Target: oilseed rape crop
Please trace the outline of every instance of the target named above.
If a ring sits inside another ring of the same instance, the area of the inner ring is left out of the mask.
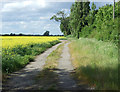
[[[42,37],[36,36],[3,36],[1,37],[2,45],[2,69],[3,73],[8,73],[13,72],[23,67],[28,63],[32,61],[34,61],[34,57],[39,54],[40,54],[46,50],[46,49],[51,47],[56,44],[60,42],[59,39],[65,38],[61,36],[61,37],[58,36],[54,37],[40,36]]]
[[[27,45],[34,44],[38,43],[37,44],[39,43],[40,44],[48,42],[51,42],[59,39],[60,38],[64,38],[62,37],[44,37],[46,36],[42,37],[36,37],[26,36],[28,37],[24,36],[20,37],[22,36],[15,36],[11,37],[7,36],[3,36],[5,37],[2,37],[2,48],[12,48],[19,45],[26,46]]]

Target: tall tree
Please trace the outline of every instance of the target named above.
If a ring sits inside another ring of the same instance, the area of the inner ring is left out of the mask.
[[[85,18],[88,20],[88,24],[91,25],[94,23],[95,18],[95,14],[97,14],[98,10],[96,10],[96,6],[93,1],[91,8],[91,11],[90,11],[88,16]]]
[[[72,26],[72,31],[74,32],[72,32],[74,36],[76,36],[79,40],[79,33],[80,33],[82,28],[86,25],[88,25],[88,23],[86,19],[86,18],[89,13],[90,7],[89,4],[91,3],[86,0],[86,2],[82,2],[82,0],[80,2],[80,0],[76,2],[75,1],[74,5],[72,5],[71,9],[71,13],[70,16],[71,18],[70,23],[71,28]]]
[[[53,15],[50,19],[50,20],[54,19],[56,21],[61,23],[60,26],[61,31],[62,31],[65,36],[71,34],[69,26],[69,17],[66,16],[68,15],[63,12],[65,11],[60,11],[55,15]]]

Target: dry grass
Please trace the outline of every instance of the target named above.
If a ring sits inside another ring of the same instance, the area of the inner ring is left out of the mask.
[[[57,49],[50,54],[47,58],[46,63],[44,67],[45,68],[54,69],[52,68],[57,68],[58,62],[57,61],[61,56],[62,51],[64,44],[60,44],[62,45],[59,45]]]
[[[58,88],[57,84],[58,80],[58,77],[56,76],[58,76],[55,71],[56,71],[58,63],[57,60],[58,62],[58,60],[61,56],[62,51],[64,44],[60,44],[62,45],[59,45],[57,49],[50,54],[47,58],[46,63],[44,66],[44,69],[41,71],[40,72],[36,78],[37,84],[38,82],[40,86],[41,85],[39,88],[39,90],[57,90]]]
[[[94,39],[81,38],[81,39],[74,41],[68,46],[70,47],[71,59],[73,64],[76,69],[74,74],[79,80],[83,79],[87,82],[92,86],[93,86],[97,89],[111,89],[109,90],[116,89],[114,90],[118,89],[118,49],[116,45],[112,43],[102,42],[103,41],[98,41]]]

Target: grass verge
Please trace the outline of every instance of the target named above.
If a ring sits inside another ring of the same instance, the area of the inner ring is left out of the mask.
[[[71,59],[73,64],[76,69],[75,70],[75,74],[74,72],[73,76],[78,78],[80,80],[84,80],[89,84],[97,89],[110,90],[117,90],[118,88],[118,48],[115,43],[110,43],[106,42],[98,41],[94,39],[81,38],[78,40],[74,40],[69,46],[71,55]]]
[[[38,88],[41,88],[38,90],[57,90],[57,80],[58,78],[56,73],[55,72],[57,69],[58,61],[57,63],[58,60],[61,56],[62,51],[64,44],[62,44],[58,46],[56,50],[55,50],[48,56],[44,66],[44,69],[41,71],[40,72],[37,76],[36,79],[37,83],[40,83],[37,85],[42,85]]]
[[[65,37],[61,38],[58,39],[60,40],[67,40],[67,38]]]

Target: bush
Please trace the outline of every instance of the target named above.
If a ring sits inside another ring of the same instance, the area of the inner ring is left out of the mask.
[[[113,22],[113,18],[112,14],[113,10],[113,6],[111,5],[106,5],[98,9],[98,11],[95,15],[95,19],[93,23],[94,24],[89,25],[84,27],[80,33],[80,37],[84,37],[95,38],[98,40],[106,41],[110,41],[116,43],[117,45],[118,41],[118,20],[119,14],[118,10],[119,6],[118,8],[118,3],[116,3],[115,8],[115,19]]]

